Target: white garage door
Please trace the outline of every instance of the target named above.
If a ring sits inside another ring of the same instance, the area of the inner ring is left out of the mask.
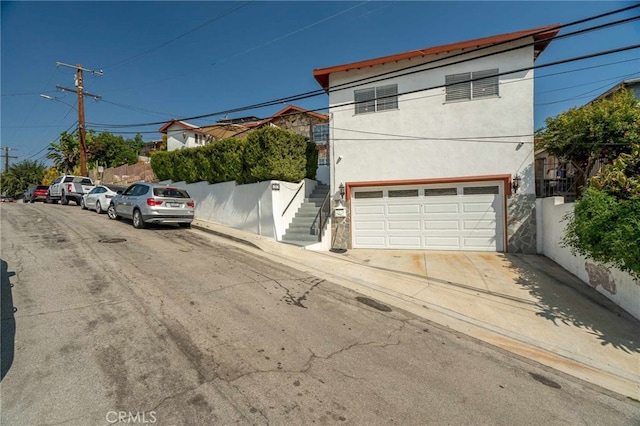
[[[352,231],[354,248],[426,249],[441,250],[495,251],[504,251],[504,211],[503,204],[504,194],[502,182],[480,182],[478,183],[354,188],[352,192]]]

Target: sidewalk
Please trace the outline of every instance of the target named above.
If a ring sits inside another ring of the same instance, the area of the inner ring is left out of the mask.
[[[556,264],[543,256],[484,253],[380,250],[355,249],[340,253],[310,251],[247,232],[195,219],[192,227],[235,241],[248,249],[260,250],[262,256],[343,286],[388,305],[396,307],[496,346],[623,395],[640,400],[640,322]]]

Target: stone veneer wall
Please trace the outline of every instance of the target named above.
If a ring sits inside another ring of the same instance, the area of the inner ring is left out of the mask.
[[[351,249],[350,238],[350,201],[346,200],[341,203],[346,212],[346,218],[340,218],[332,217],[331,226],[331,248],[338,249]],[[338,201],[333,200],[333,209],[338,205]]]
[[[294,132],[303,136],[310,137],[311,125],[326,123],[328,121],[302,113],[299,114],[293,114],[275,118],[272,123],[277,126]]]
[[[534,254],[537,252],[536,233],[536,198],[535,194],[512,194],[507,201],[507,244],[509,253],[519,253]]]

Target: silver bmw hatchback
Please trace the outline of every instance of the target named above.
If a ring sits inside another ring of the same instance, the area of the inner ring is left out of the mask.
[[[148,223],[161,224],[177,224],[182,227],[189,227],[194,218],[195,202],[190,196],[185,189],[157,184],[138,182],[130,186],[123,192],[118,191],[118,195],[112,199],[107,211],[108,217],[113,220],[121,219],[121,217],[131,219],[135,228],[144,228]]]

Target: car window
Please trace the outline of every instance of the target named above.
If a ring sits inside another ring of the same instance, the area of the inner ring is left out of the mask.
[[[126,189],[123,194],[124,195],[130,196],[133,195],[134,191],[137,187],[137,185],[132,185]]]
[[[62,177],[58,177],[60,178],[55,179],[53,183],[55,184],[60,183],[60,182],[62,179]]]
[[[93,184],[91,180],[92,179],[86,178],[84,178],[80,180],[80,183],[84,185],[91,185]]]
[[[182,198],[190,198],[189,194],[185,190],[178,188],[159,188],[155,187],[153,191],[155,196],[161,197]]]
[[[126,191],[129,192],[125,195],[134,196],[140,196],[146,194],[148,188],[144,185],[136,184],[131,188]]]
[[[97,187],[93,189],[88,193],[90,194],[94,194],[99,193],[99,188]]]
[[[64,178],[64,183],[71,182],[73,181],[73,177],[72,176],[68,176]]]

